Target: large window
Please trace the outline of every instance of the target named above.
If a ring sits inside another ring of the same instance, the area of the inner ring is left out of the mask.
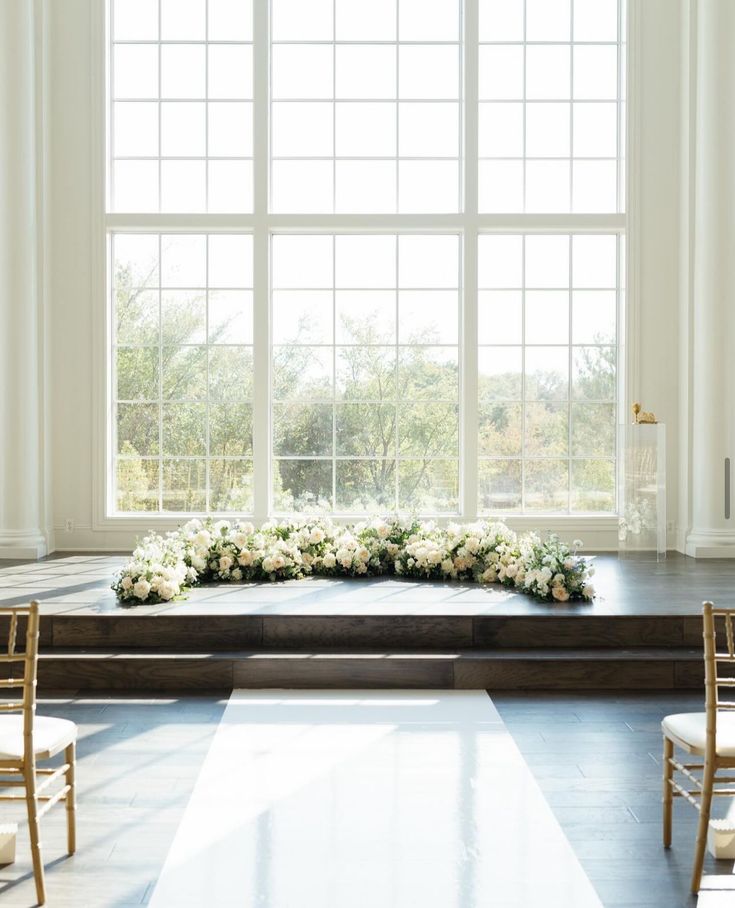
[[[108,508],[110,514],[238,513],[256,516],[314,512],[350,515],[398,511],[431,515],[613,513],[616,509],[615,461],[624,237],[625,33],[624,0],[109,0],[107,198],[110,305]]]

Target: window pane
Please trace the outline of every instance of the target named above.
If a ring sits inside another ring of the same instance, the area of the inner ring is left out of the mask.
[[[461,59],[459,38],[460,0],[380,0],[367,4],[359,0],[339,0],[334,4],[306,4],[292,0],[275,0],[273,7],[271,58],[271,132],[270,209],[277,213],[431,213],[460,211],[460,91]]]
[[[624,115],[625,47],[619,40],[618,17],[622,0],[576,0],[480,0],[479,95],[479,212],[520,213],[616,212],[622,210],[624,168],[617,166],[624,155]]]
[[[251,485],[252,421],[252,239],[244,235],[173,234],[112,234],[112,288],[116,333],[114,405],[116,416],[115,506],[119,511],[209,511],[252,506]],[[158,496],[158,474],[162,477],[162,500]]]
[[[459,240],[457,236],[374,234],[335,235],[277,235],[272,238],[273,288],[271,301],[273,324],[272,375],[275,401],[273,413],[274,490],[272,506],[277,511],[309,510],[310,505],[342,513],[400,509],[442,513],[458,510],[459,406]]]
[[[618,237],[608,234],[532,234],[481,234],[478,246],[478,505],[479,513],[579,511],[615,512],[616,376]]]
[[[158,3],[116,0],[111,19],[111,94],[116,100],[111,109],[110,176],[110,200],[112,212],[247,212],[252,210],[252,100],[253,94],[252,9],[247,0],[160,0],[161,31],[158,35]]]

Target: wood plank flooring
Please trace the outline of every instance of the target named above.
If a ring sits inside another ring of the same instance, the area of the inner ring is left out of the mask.
[[[493,694],[493,699],[606,908],[692,908],[697,902],[687,894],[691,866],[695,812],[682,802],[675,805],[674,846],[668,853],[660,847],[660,719],[665,713],[701,709],[701,694],[668,693],[624,694]],[[53,810],[42,823],[50,905],[66,908],[126,908],[147,903],[227,700],[221,696],[56,695],[43,698],[38,713],[68,717],[80,724],[79,799],[79,852],[71,859],[64,855],[64,810]],[[20,829],[18,862],[0,869],[0,902],[9,908],[34,905],[26,825]],[[24,809],[4,804],[3,818],[23,821]],[[731,862],[717,867],[708,859],[705,871],[732,874]]]

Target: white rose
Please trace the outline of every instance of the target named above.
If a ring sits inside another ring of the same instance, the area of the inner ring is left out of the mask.
[[[130,590],[133,586],[133,582],[130,576],[126,576],[121,580],[121,585],[122,589],[126,591]]]
[[[236,568],[232,573],[232,578],[236,581],[241,581],[243,577],[242,571],[238,568]]]
[[[357,556],[358,560],[364,564],[368,562],[370,557],[369,550],[365,547],[360,547],[357,552]]]
[[[321,528],[315,526],[312,530],[309,536],[309,543],[313,545],[321,543],[324,539],[325,535]]]
[[[234,545],[239,549],[243,549],[247,545],[248,537],[245,533],[241,532],[236,532],[232,538]]]
[[[329,552],[324,555],[322,562],[326,569],[333,569],[336,564],[336,559],[334,553]]]
[[[285,558],[281,555],[277,555],[272,559],[273,563],[273,567],[277,570],[282,569],[286,563]]]
[[[206,569],[207,565],[206,559],[201,557],[197,555],[192,555],[191,560],[193,568],[197,571],[203,571]]]
[[[555,600],[562,602],[569,600],[569,593],[565,587],[561,586],[554,586],[552,589],[552,595]]]
[[[582,593],[584,597],[589,600],[593,599],[595,595],[595,589],[592,584],[588,584],[583,587]]]
[[[170,600],[177,594],[178,590],[176,586],[169,581],[164,581],[159,588],[158,593],[161,598],[165,600]]]
[[[232,567],[233,563],[233,559],[229,556],[225,555],[219,559],[219,570],[222,572],[226,572]]]
[[[451,559],[447,558],[441,564],[442,571],[445,573],[450,573],[453,571],[454,567],[453,563]]]
[[[498,577],[496,573],[493,568],[487,568],[481,575],[481,581],[487,583],[493,583],[497,581]]]
[[[145,579],[140,579],[134,584],[133,589],[134,596],[142,601],[147,598],[151,590],[151,586]]]
[[[390,534],[390,527],[386,524],[380,524],[377,528],[377,533],[380,539],[386,539]]]
[[[466,549],[472,554],[476,554],[479,549],[480,545],[479,541],[476,537],[472,536],[466,540],[465,545]]]
[[[253,555],[249,550],[245,549],[246,550],[241,551],[238,557],[238,564],[244,567],[247,567],[251,565],[253,561]]]
[[[269,556],[263,559],[262,565],[263,569],[266,573],[272,573],[274,568],[273,561]]]
[[[510,563],[505,569],[506,574],[509,578],[513,578],[517,575],[518,569],[516,564]]]

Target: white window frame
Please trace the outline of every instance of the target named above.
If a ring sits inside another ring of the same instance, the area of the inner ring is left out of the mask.
[[[463,100],[463,212],[456,214],[311,214],[281,215],[268,213],[269,180],[269,21],[267,0],[254,0],[253,41],[253,147],[254,209],[252,214],[121,214],[107,212],[106,172],[107,140],[109,134],[107,65],[108,31],[107,0],[91,4],[91,29],[93,72],[93,109],[97,126],[93,130],[92,280],[94,297],[101,302],[95,309],[94,371],[98,377],[92,398],[95,412],[94,501],[93,531],[140,533],[148,529],[168,530],[182,522],[182,514],[115,514],[113,507],[113,450],[110,412],[112,327],[107,259],[108,236],[112,232],[242,232],[252,234],[254,264],[253,387],[253,432],[254,510],[249,517],[259,524],[270,517],[271,480],[269,254],[271,233],[458,233],[463,240],[460,329],[460,464],[459,519],[470,520],[477,516],[478,488],[477,401],[477,265],[478,235],[484,233],[602,233],[619,235],[626,248],[626,266],[618,293],[618,414],[627,412],[627,389],[636,387],[638,374],[636,346],[638,263],[635,251],[638,231],[637,196],[638,151],[634,139],[638,108],[635,93],[639,51],[636,41],[639,0],[627,0],[627,84],[625,213],[595,214],[485,214],[478,212],[478,130],[479,0],[463,0],[461,39],[464,45]],[[598,534],[601,542],[618,527],[615,514],[509,514],[506,521],[513,527]]]

